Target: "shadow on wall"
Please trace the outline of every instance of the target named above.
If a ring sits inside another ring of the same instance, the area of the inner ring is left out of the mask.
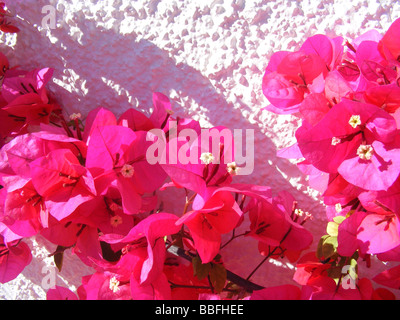
[[[294,177],[306,185],[306,179],[296,166],[284,159],[276,158],[276,147],[272,141],[261,132],[259,126],[250,123],[241,115],[240,108],[248,108],[244,105],[236,108],[225,100],[223,94],[218,93],[210,81],[197,70],[183,63],[177,64],[167,51],[162,50],[148,40],[138,39],[134,32],[124,35],[97,26],[94,20],[85,20],[84,14],[76,15],[73,28],[80,35],[71,35],[71,29],[57,28],[51,31],[51,38],[46,36],[46,30],[40,33],[34,25],[40,25],[42,15],[39,8],[31,8],[39,12],[31,12],[29,17],[22,17],[18,25],[21,29],[15,49],[15,56],[10,56],[11,63],[20,65],[22,68],[51,67],[55,69],[54,77],[64,83],[63,87],[53,83],[50,88],[60,98],[60,102],[69,113],[80,112],[84,115],[93,108],[103,106],[119,114],[136,104],[132,97],[136,97],[138,108],[148,113],[152,103],[152,92],[157,91],[168,95],[172,92],[177,92],[180,98],[172,100],[172,107],[177,115],[183,117],[194,117],[200,109],[194,105],[201,106],[209,123],[213,125],[222,125],[232,129],[232,123],[237,129],[254,129],[255,141],[255,167],[252,175],[239,177],[240,182],[261,184],[271,186],[275,193],[282,190],[288,191],[296,197],[305,210],[322,209],[318,203],[291,185],[274,166],[267,164],[267,158],[284,171],[290,177]],[[309,228],[315,235],[314,244],[324,232],[318,224],[318,220],[310,223]],[[173,206],[177,203],[161,196],[164,202],[164,209],[174,211]],[[269,264],[268,268],[280,268]],[[311,205],[312,209],[304,208]],[[253,269],[251,264],[248,268]]]

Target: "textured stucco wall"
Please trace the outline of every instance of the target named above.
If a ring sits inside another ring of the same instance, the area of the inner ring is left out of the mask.
[[[103,106],[111,109],[118,114],[132,106],[149,111],[152,92],[159,91],[171,97],[175,114],[199,119],[204,126],[223,125],[232,128],[255,129],[255,172],[249,177],[240,177],[240,181],[268,185],[276,192],[286,190],[294,194],[303,209],[313,213],[315,219],[307,225],[315,235],[316,243],[325,230],[325,212],[316,192],[307,187],[307,180],[292,162],[277,158],[276,150],[294,143],[294,133],[300,122],[295,116],[278,116],[260,109],[268,103],[262,94],[261,83],[263,72],[272,53],[279,50],[295,50],[309,36],[319,33],[342,36],[350,39],[372,28],[383,31],[400,15],[400,2],[392,0],[297,1],[279,0],[274,1],[260,0],[138,0],[84,0],[22,0],[8,2],[10,8],[17,12],[17,25],[22,31],[16,36],[0,35],[1,50],[10,58],[11,64],[27,68],[50,67],[55,68],[54,81],[50,86],[68,112],[80,112],[84,115],[94,107]],[[35,255],[34,260],[18,278],[0,287],[0,299],[44,299],[46,294],[41,285],[43,278],[42,267],[52,263],[47,254],[55,248],[38,237],[27,241]],[[236,241],[237,250],[228,250],[223,254],[230,269],[245,276],[261,260],[254,241],[248,249],[246,241]],[[270,262],[258,271],[253,280],[264,285],[278,285],[290,281],[293,272],[291,264]],[[79,284],[81,275],[89,274],[90,270],[67,252],[63,271],[57,275],[57,284],[68,286],[73,289]],[[56,29],[41,29],[41,22],[44,16],[41,8],[51,4],[56,10]],[[170,196],[164,199],[166,209],[174,208]],[[381,265],[376,265],[375,269],[366,271],[375,274]],[[257,259],[248,261],[253,253]]]

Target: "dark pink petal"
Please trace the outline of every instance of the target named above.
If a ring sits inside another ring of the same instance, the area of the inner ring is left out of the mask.
[[[365,212],[354,212],[351,216],[347,218],[339,225],[338,234],[338,248],[337,250],[340,255],[349,257],[353,255],[356,250],[360,247],[360,240],[358,240],[357,235],[358,229],[363,220],[368,214]]]
[[[292,83],[282,75],[277,72],[272,72],[264,75],[262,85],[262,89],[265,96],[271,104],[265,107],[266,110],[274,112],[280,114],[291,114],[299,111],[299,105],[303,99],[304,93],[304,89],[299,89]]]
[[[88,146],[88,152],[86,160],[86,167],[90,169],[94,176],[101,174],[108,170],[111,170],[115,167],[121,165],[124,161],[124,156],[128,149],[128,148],[136,138],[136,134],[129,128],[115,125],[110,125],[106,126],[101,126],[93,128]]]
[[[367,80],[376,82],[378,79],[382,79],[386,78],[390,82],[396,79],[397,74],[395,70],[386,65],[387,63],[381,55],[378,49],[378,43],[371,41],[364,41],[360,43],[357,49],[356,58],[357,65],[359,66],[362,73]],[[382,71],[386,75],[384,76],[382,75]]]
[[[365,98],[367,102],[375,105],[381,108],[390,113],[394,113],[400,106],[400,87],[396,84],[390,84],[388,85],[372,86],[365,91]]]
[[[400,55],[400,45],[398,41],[398,40],[400,36],[400,19],[396,19],[391,25],[383,37],[380,41],[378,47],[382,55],[388,60],[393,59],[393,60],[397,60]]]
[[[328,113],[330,109],[328,105],[329,103],[325,94],[321,93],[313,93],[306,96],[300,105],[300,112],[304,119],[312,125],[316,124],[324,117],[326,113]]]
[[[153,214],[141,221],[134,227],[131,230],[125,237],[117,234],[108,234],[101,237],[102,240],[112,244],[115,243],[127,243],[144,238],[147,239],[147,252],[148,256],[146,260],[144,261],[140,277],[140,283],[151,283],[155,276],[160,273],[163,267],[165,256],[165,247],[164,236],[176,233],[179,231],[180,227],[175,224],[178,219],[178,217],[172,214],[164,213],[156,213],[158,214]]]
[[[340,102],[344,98],[350,98],[353,91],[350,85],[342,76],[338,71],[334,70],[335,71],[330,72],[325,79],[325,94],[327,98],[331,104],[336,104]]]
[[[373,278],[374,279],[372,280],[381,285],[387,286],[388,287],[397,289],[400,288],[400,265],[384,271],[379,274]]]
[[[167,278],[164,273],[160,273],[157,278],[155,278],[151,284],[144,285],[137,282],[137,281],[132,274],[130,282],[131,292],[131,296],[133,300],[171,300],[171,288]]]
[[[171,113],[171,104],[168,97],[163,94],[159,92],[155,92],[154,94],[153,92],[153,103],[154,109],[152,115],[150,116],[150,120],[153,124],[155,128],[161,128],[168,118]]]
[[[303,44],[300,49],[303,52],[310,54],[314,54],[320,57],[325,63],[328,72],[331,70],[333,57],[333,49],[331,41],[326,35],[318,34],[308,38]]]
[[[23,271],[26,266],[30,264],[32,257],[30,249],[26,243],[21,242],[17,245],[9,244],[9,247],[7,248],[4,243],[0,244],[0,283],[6,283],[14,279]]]
[[[107,109],[100,107],[98,107],[98,108],[91,110],[87,116],[85,123],[85,129],[83,133],[83,141],[87,143],[89,143],[88,139],[95,128],[111,125],[116,125],[117,121],[114,114],[110,111]]]
[[[48,290],[46,294],[46,299],[49,300],[78,300],[78,297],[72,291],[67,288],[59,286],[55,286],[55,287]]]
[[[301,51],[290,53],[283,58],[277,69],[278,73],[285,76],[288,80],[292,80],[298,84],[305,85],[311,84],[315,78],[316,78],[322,73],[327,72],[326,67],[324,62],[321,57],[316,54],[305,53]]]
[[[130,108],[122,114],[118,120],[118,125],[130,128],[134,131],[148,131],[154,128],[154,126],[150,119],[142,113],[137,110]]]

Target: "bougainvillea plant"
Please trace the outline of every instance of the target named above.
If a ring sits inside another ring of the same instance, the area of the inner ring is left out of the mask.
[[[310,185],[321,193],[325,204],[328,222],[326,235],[321,238],[316,253],[304,255],[298,263],[295,279],[301,285],[320,283],[318,289],[311,294],[321,298],[394,298],[387,288],[399,289],[399,267],[391,268],[375,276],[372,281],[384,287],[372,291],[371,281],[357,274],[356,264],[363,259],[369,265],[372,254],[384,262],[400,262],[400,230],[399,226],[400,208],[400,94],[400,19],[396,19],[384,35],[374,30],[369,31],[350,42],[341,37],[331,38],[324,35],[316,35],[307,39],[297,52],[276,52],[271,58],[263,79],[263,93],[271,103],[266,109],[279,114],[297,114],[302,121],[295,134],[297,143],[278,152],[281,157],[297,160],[299,169],[309,176]],[[340,284],[344,275],[340,272],[345,264],[351,264],[356,291],[344,290]]]
[[[57,285],[47,291],[47,299],[135,299],[394,299],[394,294],[386,288],[375,288],[374,283],[398,289],[399,268],[390,269],[371,280],[357,275],[357,263],[373,254],[383,261],[399,261],[400,241],[398,226],[400,184],[399,83],[400,48],[396,41],[400,35],[400,21],[396,21],[384,36],[372,31],[350,43],[320,35],[309,38],[297,53],[279,52],[272,56],[263,80],[263,92],[271,103],[267,110],[279,113],[296,113],[302,115],[303,123],[296,133],[297,144],[280,152],[281,156],[304,159],[298,165],[310,178],[311,185],[323,194],[328,216],[327,235],[321,238],[316,252],[310,251],[314,236],[304,227],[312,215],[300,209],[292,195],[283,190],[275,196],[269,187],[234,182],[242,167],[235,162],[235,140],[227,127],[202,128],[197,120],[175,117],[168,97],[158,92],[153,93],[153,111],[149,116],[131,107],[118,117],[111,111],[102,107],[95,108],[83,119],[80,114],[67,114],[57,100],[57,94],[48,92],[47,85],[52,79],[53,69],[40,68],[27,71],[10,66],[6,56],[0,52],[1,89],[0,104],[0,250],[0,282],[5,283],[17,277],[32,260],[31,250],[24,240],[39,234],[54,245],[54,262],[61,273],[63,253],[68,249],[95,272],[84,277],[76,293]],[[243,237],[252,239],[260,254],[260,262],[246,278],[227,270],[222,249],[233,245]],[[252,282],[250,277],[270,258],[284,258],[297,266],[292,278],[298,283],[266,288]],[[159,197],[172,190],[178,199],[172,212],[165,212]],[[2,32],[18,32],[5,20],[9,13],[1,3]],[[244,226],[246,231],[237,233],[238,228]]]

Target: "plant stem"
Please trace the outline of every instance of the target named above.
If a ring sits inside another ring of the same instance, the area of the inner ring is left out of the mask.
[[[243,288],[248,292],[251,293],[256,290],[260,290],[265,288],[264,287],[254,283],[241,277],[238,275],[226,269],[227,273],[227,279],[230,281]],[[191,262],[193,257],[187,252],[184,250],[180,248],[173,245],[168,248],[168,252],[169,252],[175,255],[183,258],[186,260]]]

